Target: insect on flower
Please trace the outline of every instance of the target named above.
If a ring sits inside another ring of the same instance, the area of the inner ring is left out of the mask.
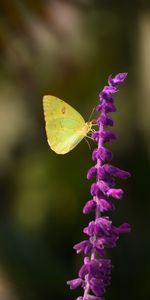
[[[44,112],[46,125],[46,130],[48,143],[52,150],[58,154],[65,154],[69,152],[85,137],[86,137],[92,126],[92,122],[86,122],[80,114],[72,107],[68,104],[62,100],[56,97],[47,95],[49,96],[44,96],[43,101]]]

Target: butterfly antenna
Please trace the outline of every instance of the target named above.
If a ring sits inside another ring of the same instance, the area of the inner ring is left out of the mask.
[[[90,152],[91,150],[91,146],[88,140],[85,138],[85,140],[88,145]],[[87,135],[87,137],[88,137],[88,136]]]
[[[94,106],[90,114],[90,116],[88,122],[90,121],[95,110],[95,108]]]

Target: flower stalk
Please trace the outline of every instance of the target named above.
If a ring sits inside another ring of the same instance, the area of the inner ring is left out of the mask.
[[[122,179],[126,179],[130,177],[130,173],[120,169],[107,162],[112,160],[113,156],[112,152],[107,148],[105,147],[105,143],[116,139],[116,135],[113,131],[106,129],[108,125],[112,127],[114,123],[112,118],[108,114],[116,111],[113,94],[118,92],[118,86],[123,83],[128,73],[120,73],[113,78],[110,76],[108,80],[108,85],[103,88],[99,95],[100,104],[96,108],[100,115],[97,120],[98,129],[92,133],[92,138],[97,144],[97,148],[93,149],[92,158],[95,163],[89,170],[87,173],[87,180],[96,177],[95,181],[91,186],[90,192],[92,197],[85,205],[83,209],[83,214],[88,214],[91,212],[95,212],[95,220],[89,222],[88,226],[83,229],[83,231],[88,237],[88,238],[75,245],[74,248],[77,253],[84,252],[85,256],[83,264],[79,271],[78,278],[68,281],[67,283],[70,287],[70,289],[74,289],[81,285],[84,291],[83,296],[79,296],[76,300],[104,300],[104,296],[107,286],[110,285],[110,278],[112,267],[111,260],[106,257],[106,249],[115,247],[121,233],[126,233],[130,231],[130,226],[128,223],[124,223],[118,227],[114,226],[108,216],[103,216],[103,213],[115,209],[115,206],[110,199],[110,197],[118,200],[123,197],[123,190],[115,187],[115,177],[118,177]]]

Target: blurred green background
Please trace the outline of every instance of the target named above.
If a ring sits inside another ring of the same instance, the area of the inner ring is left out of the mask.
[[[150,299],[150,241],[149,237],[150,219],[149,214],[150,204],[149,200],[150,156],[150,10],[149,1],[85,0],[60,1],[25,0],[0,0],[0,147],[0,284],[0,300],[45,300],[50,299],[73,300],[81,291],[70,291],[66,284],[66,280],[76,277],[83,256],[77,256],[72,248],[73,245],[83,239],[82,229],[93,216],[82,216],[82,207],[89,198],[90,183],[86,179],[86,172],[92,164],[91,152],[83,140],[72,152],[64,156],[57,155],[47,146],[44,124],[42,98],[44,94],[52,94],[64,99],[79,111],[87,121],[93,108],[98,102],[98,94],[107,80],[108,75],[128,71],[129,75],[116,100],[118,111],[114,116],[115,126],[119,139],[110,145],[114,152],[114,164],[131,172],[133,176],[126,182],[118,181],[118,186],[125,189],[124,199],[117,203],[116,211],[109,214],[116,226],[124,222],[131,222],[132,230],[131,234],[121,237],[116,248],[109,253],[115,266],[112,276],[112,284],[107,293],[106,299],[116,300],[137,299]]]

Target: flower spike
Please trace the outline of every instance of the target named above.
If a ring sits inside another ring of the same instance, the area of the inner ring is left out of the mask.
[[[74,248],[77,253],[83,252],[86,256],[84,259],[84,263],[80,269],[78,276],[78,278],[68,281],[67,283],[70,287],[70,289],[74,289],[81,285],[84,291],[83,295],[78,297],[76,300],[104,300],[104,296],[107,286],[110,285],[110,279],[111,271],[113,267],[110,259],[106,258],[106,249],[116,247],[117,242],[120,234],[130,232],[130,225],[127,223],[123,223],[118,227],[114,226],[108,216],[103,216],[102,213],[115,209],[115,205],[111,202],[112,198],[117,199],[122,199],[124,191],[120,188],[115,188],[115,177],[118,177],[122,179],[126,179],[130,177],[130,173],[120,169],[108,163],[108,161],[112,160],[113,156],[112,152],[104,146],[104,144],[117,138],[114,132],[105,128],[108,126],[113,126],[114,123],[112,117],[108,116],[108,112],[115,112],[116,108],[113,94],[117,93],[119,85],[122,84],[127,76],[127,73],[118,73],[115,77],[109,76],[108,81],[108,85],[103,88],[99,95],[100,104],[96,108],[97,111],[101,113],[96,122],[98,126],[97,131],[93,132],[92,135],[93,140],[97,143],[97,147],[93,151],[92,158],[95,162],[95,165],[91,167],[87,173],[87,179],[96,178],[95,182],[91,186],[90,192],[93,198],[84,205],[83,212],[85,215],[95,211],[95,219],[89,222],[88,226],[83,229],[84,234],[89,238],[75,245]]]

